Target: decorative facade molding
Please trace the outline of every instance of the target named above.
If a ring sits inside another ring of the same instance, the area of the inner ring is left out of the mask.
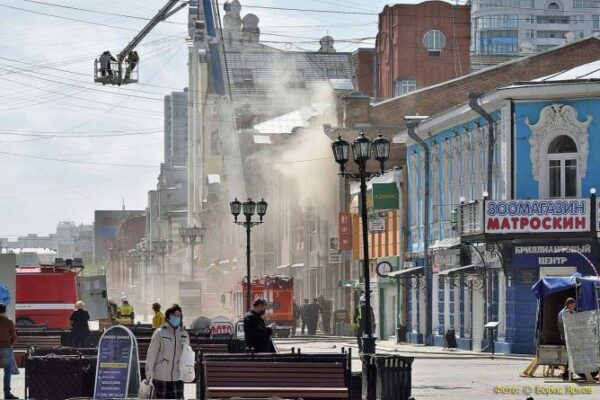
[[[539,121],[533,125],[527,117],[525,122],[531,130],[532,134],[529,140],[530,148],[530,158],[532,165],[532,173],[535,180],[539,182],[541,178],[540,173],[543,169],[543,163],[546,158],[541,155],[546,153],[547,147],[553,139],[558,136],[565,135],[571,137],[577,145],[579,155],[578,170],[580,178],[584,178],[587,173],[587,163],[589,150],[588,129],[593,117],[589,114],[584,122],[578,120],[577,112],[572,106],[556,103],[545,107],[541,110]]]

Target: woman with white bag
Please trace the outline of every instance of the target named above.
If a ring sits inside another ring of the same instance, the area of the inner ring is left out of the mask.
[[[154,332],[147,354],[146,365],[146,379],[154,385],[154,397],[160,399],[184,399],[184,380],[189,381],[194,379],[189,380],[189,372],[186,368],[183,372],[180,366],[182,355],[185,353],[184,359],[188,359],[187,353],[191,352],[189,335],[185,330],[182,323],[182,311],[179,305],[176,304],[165,311],[165,324]]]

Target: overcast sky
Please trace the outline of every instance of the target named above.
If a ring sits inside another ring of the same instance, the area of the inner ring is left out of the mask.
[[[92,223],[94,209],[119,209],[124,197],[127,209],[144,209],[147,202],[147,191],[155,187],[162,155],[163,95],[186,86],[187,78],[185,41],[187,9],[158,26],[138,48],[141,60],[139,66],[141,84],[118,88],[93,84],[93,59],[104,50],[110,49],[115,55],[147,21],[139,19],[74,10],[41,4],[50,3],[120,14],[150,18],[167,0],[39,0],[0,0],[0,139],[0,237],[14,238],[27,233],[49,234],[60,220],[70,220],[80,223]],[[377,13],[389,2],[378,0],[242,0],[242,15],[252,12],[260,17],[261,39],[279,47],[294,50],[316,50],[319,38],[327,34],[350,41],[336,43],[337,51],[350,51],[359,46],[357,39],[376,36],[377,15],[340,14],[269,10],[249,7],[251,5]],[[364,41],[362,47],[375,41]]]

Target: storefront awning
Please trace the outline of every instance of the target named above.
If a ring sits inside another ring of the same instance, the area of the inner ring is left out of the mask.
[[[429,250],[443,250],[452,248],[456,247],[460,245],[461,241],[460,237],[454,237],[436,241],[434,244],[429,247]]]
[[[394,277],[411,274],[417,273],[422,271],[425,268],[422,266],[418,266],[420,267],[415,267],[392,272],[388,274],[388,277]]]
[[[300,268],[304,267],[304,263],[298,263],[297,264],[293,264],[292,263],[291,268]]]
[[[479,266],[474,264],[470,264],[472,265],[463,266],[451,269],[445,270],[440,272],[439,275],[442,276],[458,273],[463,273],[474,272],[476,268],[480,267]]]
[[[292,266],[292,264],[283,264],[285,265],[281,265],[277,267],[276,266],[276,270],[278,270],[278,271],[286,269]]]

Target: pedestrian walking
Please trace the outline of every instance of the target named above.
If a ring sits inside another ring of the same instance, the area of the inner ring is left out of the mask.
[[[72,343],[73,347],[78,348],[85,348],[90,332],[88,322],[90,319],[90,315],[85,309],[85,303],[80,300],[75,303],[76,310],[70,315],[71,327]]]
[[[294,301],[293,302],[293,315],[292,330],[291,335],[295,337],[297,330],[298,321],[300,318],[301,314],[300,310],[300,306]]]
[[[319,298],[319,305],[321,306],[322,316],[322,322],[323,330],[326,335],[331,335],[331,318],[333,306],[332,301],[325,299],[322,294]]]
[[[4,368],[4,378],[3,382],[4,388],[4,399],[17,399],[19,398],[11,393],[11,380],[14,357],[12,347],[16,341],[17,335],[14,322],[6,316],[6,305],[0,303],[0,356],[2,360]]]
[[[157,302],[156,302],[152,304],[152,309],[155,313],[152,321],[152,325],[153,329],[157,329],[163,326],[165,322],[165,316],[161,311],[161,305]]]
[[[301,325],[301,334],[304,335],[305,331],[306,328],[307,330],[308,324],[307,326],[308,316],[308,310],[310,305],[308,299],[304,299],[302,305],[300,309]]]
[[[363,347],[362,338],[365,332],[366,328],[366,317],[367,313],[365,296],[364,295],[360,297],[359,305],[354,309],[353,322],[353,326],[355,330],[355,334],[358,342],[359,353],[363,353]],[[375,329],[376,325],[375,320],[375,316],[372,307],[370,307],[372,333]]]
[[[273,323],[267,326],[263,318],[266,312],[268,302],[263,299],[258,299],[254,301],[252,308],[245,317],[243,322],[246,346],[248,348],[254,349],[255,352],[262,353],[274,353],[275,349],[271,338],[277,325]]]
[[[118,308],[117,313],[117,317],[119,324],[124,325],[133,325],[135,316],[134,309],[129,303],[126,296],[121,297],[122,305]]]
[[[317,328],[320,315],[322,312],[321,306],[319,304],[317,298],[314,298],[312,303],[309,305],[308,310],[307,325],[308,323],[308,335],[314,336],[317,332]]]
[[[175,304],[164,312],[166,321],[163,326],[156,330],[153,335],[148,350],[146,360],[146,374],[147,380],[152,382],[155,388],[156,398],[161,399],[184,399],[184,385],[180,369],[180,359],[185,346],[189,346],[190,342],[189,335],[185,330],[182,323],[182,310],[179,305]]]
[[[564,308],[558,313],[558,326],[559,334],[562,344],[562,345],[566,346],[566,341],[564,329],[563,315],[575,312],[576,304],[576,300],[570,297],[566,299]],[[562,375],[563,380],[566,381],[570,378],[569,377],[568,360],[567,363],[564,367],[565,369]]]

